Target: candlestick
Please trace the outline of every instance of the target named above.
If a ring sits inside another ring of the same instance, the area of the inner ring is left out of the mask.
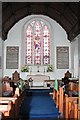
[[[44,68],[44,75],[45,73],[45,66]]]
[[[32,72],[32,68],[30,68],[30,75]]]
[[[31,67],[30,72],[32,72],[32,68]]]
[[[38,68],[37,72],[39,72],[39,65]]]
[[[74,72],[73,74],[73,79],[74,77]]]
[[[44,74],[45,72],[45,67],[44,69]]]

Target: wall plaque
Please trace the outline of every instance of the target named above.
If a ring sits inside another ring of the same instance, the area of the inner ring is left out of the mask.
[[[19,55],[19,47],[17,46],[8,46],[6,49],[6,69],[18,69]]]
[[[57,52],[57,69],[68,69],[69,67],[69,47],[58,47],[56,48]]]

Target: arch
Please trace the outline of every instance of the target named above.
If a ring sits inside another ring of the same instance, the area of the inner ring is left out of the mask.
[[[7,37],[8,32],[11,28],[14,25],[20,20],[25,17],[32,14],[39,15],[44,15],[48,16],[53,19],[57,21],[65,30],[67,33],[69,41],[70,40],[71,40],[77,36],[80,32],[79,15],[79,3],[77,2],[66,2],[68,3],[62,2],[57,3],[53,2],[47,2],[49,3],[45,2],[46,3],[42,2],[38,2],[40,3],[36,2],[35,3],[33,2],[28,2],[24,3],[26,2],[21,3],[19,2],[20,3],[12,2],[14,3],[3,2],[2,5],[2,38],[4,41]]]

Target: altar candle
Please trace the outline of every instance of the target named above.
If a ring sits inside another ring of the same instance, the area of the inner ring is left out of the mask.
[[[73,74],[73,79],[74,77],[74,72]]]
[[[32,68],[30,68],[30,72],[32,72]]]
[[[45,69],[44,67],[44,71],[45,73]]]

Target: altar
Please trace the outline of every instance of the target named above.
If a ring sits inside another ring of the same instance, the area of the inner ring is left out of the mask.
[[[27,75],[27,79],[32,78],[32,86],[42,86],[46,87],[45,80],[50,80],[50,77],[46,75],[37,74],[35,75]]]
[[[24,80],[29,80],[27,79],[32,78],[33,82],[32,80],[32,86],[46,86],[45,80],[50,80],[50,76],[47,74],[42,73],[34,72],[31,74],[28,72],[22,72],[20,75],[20,77]]]

